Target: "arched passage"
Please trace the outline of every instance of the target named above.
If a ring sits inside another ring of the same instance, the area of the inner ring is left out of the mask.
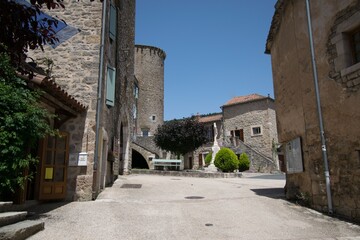
[[[148,164],[145,158],[137,151],[133,149],[132,152],[132,168],[141,169],[149,169],[149,168]]]

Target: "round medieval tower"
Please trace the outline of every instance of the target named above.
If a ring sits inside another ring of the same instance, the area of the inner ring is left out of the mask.
[[[166,55],[164,51],[156,47],[140,45],[135,45],[135,75],[137,82],[138,92],[134,94],[137,95],[136,128],[136,134],[139,136],[153,136],[158,126],[162,124],[164,120],[164,62]]]

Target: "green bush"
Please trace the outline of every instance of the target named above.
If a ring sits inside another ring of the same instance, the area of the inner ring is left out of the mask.
[[[53,132],[47,122],[48,118],[53,117],[49,113],[38,104],[40,93],[27,88],[26,82],[16,77],[15,70],[11,67],[9,57],[0,52],[0,143],[0,199],[9,197],[9,194],[14,193],[18,188],[23,188],[24,184],[31,176],[24,176],[24,170],[37,163],[37,159],[31,155],[31,147],[38,142],[38,140],[48,134]]]
[[[211,152],[207,154],[205,158],[205,166],[209,166],[211,164],[212,156],[212,152]]]
[[[237,169],[238,169],[239,163],[239,161],[236,155],[231,149],[227,148],[221,148],[217,154],[216,154],[214,163],[217,168],[224,172],[232,172]]]
[[[248,155],[246,153],[242,153],[239,158],[239,171],[242,172],[248,170],[249,170],[250,166],[250,161]]]

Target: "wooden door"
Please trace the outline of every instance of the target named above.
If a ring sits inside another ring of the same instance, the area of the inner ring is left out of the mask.
[[[60,132],[59,136],[47,136],[44,140],[42,149],[41,168],[40,182],[39,193],[39,200],[47,200],[64,199],[66,195],[66,188],[67,170],[69,151],[69,145],[68,134],[64,132]]]

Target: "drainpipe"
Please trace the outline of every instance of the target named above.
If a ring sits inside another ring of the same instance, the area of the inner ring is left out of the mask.
[[[327,151],[325,135],[324,131],[322,115],[320,98],[318,82],[318,77],[316,64],[315,59],[314,45],[313,41],[312,30],[310,11],[309,0],[306,0],[306,4],[307,18],[308,25],[309,39],[311,51],[312,64],[314,81],[316,98],[318,114],[320,130],[320,134],[322,146],[322,155],[324,163],[324,171],[326,183],[326,189],[328,205],[328,212],[329,214],[333,214],[332,200],[330,184],[330,176],[327,155]]]
[[[94,163],[93,168],[94,172],[96,172],[98,163],[98,157],[100,126],[100,122],[102,110],[102,86],[104,58],[104,46],[105,38],[106,16],[106,10],[107,2],[108,1],[104,0],[102,4],[102,25],[101,36],[100,57],[99,69],[98,90],[97,99],[96,120],[96,130],[94,158]]]

